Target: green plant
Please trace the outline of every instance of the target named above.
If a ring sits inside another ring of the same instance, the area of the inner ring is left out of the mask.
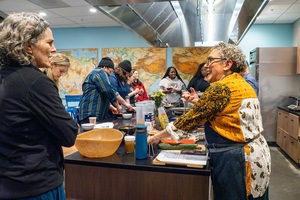
[[[163,98],[163,97],[165,94],[163,92],[159,91],[155,92],[151,95],[151,98],[155,101],[155,105],[158,110],[158,106],[159,108],[162,102]]]

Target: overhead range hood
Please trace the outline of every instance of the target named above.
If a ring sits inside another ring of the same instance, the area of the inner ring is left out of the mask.
[[[173,1],[151,0],[85,0],[90,4],[141,38],[154,47],[183,47],[206,46],[212,46],[221,41],[228,43],[238,44],[244,35],[253,23],[258,15],[269,1],[267,0],[183,0]]]

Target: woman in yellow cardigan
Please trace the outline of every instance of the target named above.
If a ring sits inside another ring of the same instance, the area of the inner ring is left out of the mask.
[[[220,43],[214,47],[207,60],[207,64],[210,70],[208,77],[208,81],[211,85],[198,100],[196,92],[186,93],[183,96],[187,101],[195,103],[189,112],[172,122],[162,131],[154,136],[148,138],[148,143],[157,143],[162,138],[171,136],[174,140],[179,141],[187,136],[189,132],[196,130],[199,126],[204,124],[205,128],[205,134],[208,145],[210,159],[210,163],[212,167],[212,180],[215,200],[226,199],[231,200],[268,199],[268,188],[271,170],[271,165],[270,152],[266,141],[262,134],[263,129],[260,109],[260,105],[255,92],[251,86],[238,73],[246,68],[246,63],[245,56],[240,48],[236,46],[228,44]]]

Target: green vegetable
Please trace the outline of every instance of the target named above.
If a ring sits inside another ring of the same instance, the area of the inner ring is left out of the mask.
[[[196,149],[197,145],[195,144],[179,144],[173,145],[165,143],[159,143],[158,146],[160,149],[165,150],[174,150],[189,149]]]

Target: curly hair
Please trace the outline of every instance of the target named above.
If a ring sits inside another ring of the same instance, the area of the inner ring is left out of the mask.
[[[233,62],[233,66],[231,67],[231,71],[239,73],[245,70],[247,66],[246,61],[246,57],[241,48],[235,45],[231,44],[226,44],[222,42],[220,42],[220,43],[214,46],[212,50],[217,50],[222,58],[226,58],[228,60],[232,60]]]
[[[33,58],[32,56],[25,51],[25,46],[29,44],[36,44],[39,40],[45,36],[45,30],[49,27],[49,23],[46,21],[39,15],[35,13],[21,12],[23,13],[15,13],[8,16],[0,23],[0,63],[6,62],[10,59],[17,61],[21,65],[29,65]]]

